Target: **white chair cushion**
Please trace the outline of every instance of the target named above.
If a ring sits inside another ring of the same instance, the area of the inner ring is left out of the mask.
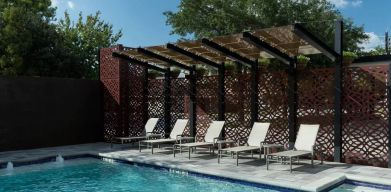
[[[301,124],[299,129],[294,147],[297,150],[309,151],[313,151],[313,147],[315,144],[319,128],[320,125],[316,124],[312,125],[308,124]]]
[[[250,133],[250,134],[248,138],[248,142],[247,142],[249,146],[260,146],[260,143],[265,141],[266,137],[270,124],[271,123],[265,123],[255,122]]]
[[[219,137],[224,126],[225,121],[212,121],[212,122],[207,130],[206,134],[204,138],[205,142],[214,142],[214,138],[215,138]]]
[[[153,131],[157,124],[159,120],[159,118],[150,118],[145,125],[145,129],[146,133],[148,133],[153,132]]]
[[[177,135],[182,135],[184,131],[184,129],[185,129],[188,122],[188,119],[178,119],[175,124],[170,134],[170,138],[175,139],[176,139]]]

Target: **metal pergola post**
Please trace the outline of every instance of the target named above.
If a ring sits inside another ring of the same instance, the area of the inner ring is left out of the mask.
[[[190,69],[190,107],[189,111],[190,121],[190,133],[192,137],[196,136],[196,74],[196,67],[194,66],[193,66],[191,71]]]
[[[390,55],[389,44],[390,44],[389,42],[390,38],[389,40],[389,34],[387,31],[385,34],[385,46],[386,54],[389,55]]]
[[[334,102],[335,109],[334,126],[334,162],[341,162],[342,158],[342,106],[343,88],[342,84],[343,74],[342,62],[343,56],[343,20],[338,20],[335,24],[336,28],[335,29],[335,39],[334,48],[335,52],[339,54],[335,61],[335,69],[334,92],[334,97],[335,95]]]
[[[225,69],[224,62],[218,69],[218,120],[220,121],[224,121],[225,119]],[[222,138],[225,138],[225,131],[223,128],[222,133]]]
[[[143,89],[143,121],[145,125],[149,117],[149,112],[148,112],[149,107],[148,98],[149,94],[148,89],[149,85],[148,72],[148,68],[146,67],[144,67],[144,71],[143,84],[144,84]]]
[[[251,96],[250,100],[251,104],[250,103],[251,109],[251,122],[253,123],[257,121],[258,117],[258,84],[259,70],[258,63],[257,61],[251,65]]]
[[[387,84],[387,89],[388,113],[388,168],[391,168],[391,64],[389,64]]]
[[[289,148],[292,149],[296,140],[297,128],[297,86],[296,59],[292,59],[294,60],[290,60],[288,72],[288,122],[289,142]]]
[[[167,138],[171,131],[171,96],[170,98],[171,92],[171,73],[169,67],[166,72],[164,74],[164,120],[165,124],[164,125],[165,135]]]

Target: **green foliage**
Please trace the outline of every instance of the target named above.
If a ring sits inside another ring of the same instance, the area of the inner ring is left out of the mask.
[[[236,68],[236,64],[234,62],[230,62],[228,61],[224,63],[225,71],[234,71]]]
[[[344,51],[343,54],[343,58],[350,59],[356,59],[358,56],[356,53],[347,51]]]
[[[47,76],[82,78],[96,79],[98,76],[98,49],[101,47],[107,47],[116,43],[123,33],[120,32],[113,35],[112,26],[100,20],[99,13],[88,16],[84,23],[81,14],[76,24],[70,22],[69,15],[65,12],[65,18],[57,23],[54,22],[55,8],[51,7],[51,0],[0,0],[0,75]]]
[[[148,76],[149,78],[154,79],[162,75],[162,74],[157,71],[153,70],[148,70]]]
[[[299,55],[298,57],[297,55],[297,62],[303,64],[308,64],[310,60],[310,58],[303,55]]]
[[[58,42],[58,36],[53,25],[49,22],[53,21],[55,10],[54,8],[49,7],[51,3],[50,0],[0,0],[0,75],[35,75],[46,74],[51,70],[57,68],[56,64],[57,60],[57,51],[52,49],[54,48]]]
[[[94,15],[88,15],[84,22],[83,19],[82,13],[80,13],[77,23],[72,23],[70,19],[69,15],[66,11],[65,13],[64,19],[60,20],[58,24],[58,31],[63,38],[64,44],[66,49],[71,52],[73,57],[77,58],[78,61],[75,62],[80,65],[80,69],[82,72],[83,78],[94,79],[98,78],[99,62],[98,53],[100,48],[104,47],[108,47],[116,43],[122,35],[121,30],[117,33],[113,34],[113,26],[100,20],[100,12],[98,12]]]
[[[174,67],[172,69],[171,67],[170,73],[171,71],[171,76],[177,78],[181,72],[182,71],[178,68]]]
[[[270,59],[266,58],[262,58],[258,60],[259,65],[262,65],[267,66],[271,63]]]
[[[274,1],[246,0],[181,0],[178,12],[169,11],[164,13],[167,18],[167,24],[173,26],[172,34],[177,34],[183,37],[190,35],[194,35],[195,39],[212,37],[220,35],[224,35],[262,28],[287,25],[297,22],[309,22],[304,25],[329,45],[332,46],[334,37],[334,20],[342,18],[342,14],[327,0],[295,0],[297,1],[287,0]],[[344,50],[355,51],[360,50],[359,43],[368,38],[365,34],[362,26],[355,26],[351,20],[345,19],[345,25],[344,29],[345,45]]]
[[[206,67],[202,66],[197,66],[196,68],[196,72],[198,76],[202,76],[207,75],[205,74],[209,71],[208,70]]]
[[[362,56],[371,56],[386,55],[387,53],[384,47],[378,46],[376,47],[372,50],[364,52],[360,52],[359,55]]]

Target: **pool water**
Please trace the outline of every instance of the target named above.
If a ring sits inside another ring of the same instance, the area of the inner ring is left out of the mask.
[[[142,166],[138,166],[120,163],[107,162],[92,158],[85,158],[66,161],[62,163],[48,163],[28,166],[18,167],[11,171],[4,170],[0,170],[0,192],[10,191],[15,192],[45,192],[49,191],[64,192],[73,192],[77,191],[90,192],[116,192],[129,191],[136,192],[140,191],[147,192],[165,191],[172,192],[197,192],[201,191],[210,192],[218,192],[222,191],[229,192],[243,192],[247,191],[274,192],[277,190],[271,189],[267,189],[220,180],[213,179],[185,174],[175,173],[158,169]]]
[[[373,188],[373,187],[357,185],[346,183],[347,184],[343,184],[332,190],[329,192],[390,192],[390,190],[377,188]]]

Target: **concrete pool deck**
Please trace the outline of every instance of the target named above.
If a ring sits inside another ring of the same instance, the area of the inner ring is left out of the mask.
[[[293,173],[289,173],[289,166],[276,163],[271,164],[270,169],[266,170],[265,159],[259,159],[256,153],[252,159],[250,154],[244,156],[239,161],[239,166],[236,166],[236,160],[229,157],[224,157],[219,165],[217,162],[217,155],[212,156],[206,151],[200,150],[199,153],[192,154],[192,158],[189,161],[187,152],[178,155],[174,158],[171,149],[156,149],[153,155],[148,148],[139,153],[137,145],[133,146],[128,144],[122,145],[115,145],[112,149],[108,143],[92,143],[86,144],[26,150],[0,152],[0,163],[9,162],[28,162],[46,157],[60,155],[64,156],[88,154],[97,155],[104,157],[126,160],[138,163],[143,163],[200,173],[242,180],[252,182],[283,187],[306,191],[320,191],[345,179],[349,179],[359,181],[387,185],[391,185],[391,169],[330,162],[325,162],[322,166],[319,161],[315,161],[315,166],[311,167],[310,162],[306,160],[302,160],[299,164],[294,165]]]

